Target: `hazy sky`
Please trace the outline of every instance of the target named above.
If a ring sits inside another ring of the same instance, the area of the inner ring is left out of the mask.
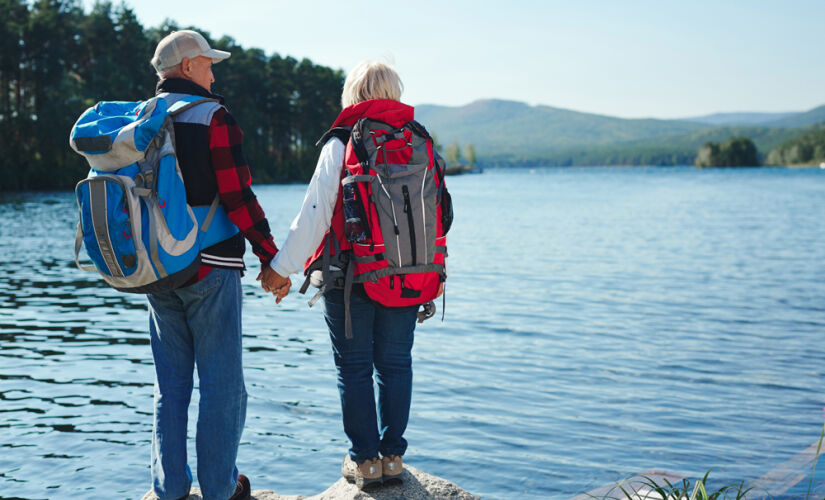
[[[686,117],[722,111],[803,111],[825,103],[825,0],[745,1],[583,1],[395,1],[341,0],[337,1],[209,0],[128,0],[144,26],[157,26],[166,18],[207,30],[215,38],[228,34],[244,47],[255,47],[347,70],[365,58],[393,59],[407,89],[402,99],[411,104],[431,103],[458,106],[483,98],[501,98],[624,117]],[[89,8],[94,0],[83,0]]]

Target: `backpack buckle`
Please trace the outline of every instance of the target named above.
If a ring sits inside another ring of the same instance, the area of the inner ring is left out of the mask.
[[[433,301],[429,301],[429,302],[422,304],[422,310],[417,312],[417,322],[422,323],[426,320],[433,317],[436,312],[436,307]]]

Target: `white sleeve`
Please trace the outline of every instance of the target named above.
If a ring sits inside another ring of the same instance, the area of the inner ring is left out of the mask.
[[[283,277],[303,271],[304,265],[321,243],[326,232],[329,228],[339,189],[340,178],[345,156],[345,146],[339,139],[331,138],[322,148],[316,168],[308,186],[300,211],[291,224],[286,240],[269,265]]]

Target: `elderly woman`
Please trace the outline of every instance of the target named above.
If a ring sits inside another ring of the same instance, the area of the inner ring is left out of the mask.
[[[412,300],[398,300],[402,307],[387,307],[370,298],[378,282],[359,284],[350,280],[346,291],[327,283],[322,286],[325,318],[329,329],[337,371],[344,430],[352,444],[342,466],[342,475],[362,489],[401,482],[402,461],[407,445],[404,435],[409,416],[412,386],[411,352],[418,309]],[[398,75],[391,67],[379,62],[363,62],[346,77],[342,98],[343,109],[328,133],[300,212],[294,220],[284,245],[270,265],[279,275],[286,276],[304,270],[305,263],[332,262],[331,269],[346,269],[350,252],[338,250],[355,247],[369,227],[368,222],[353,217],[349,205],[355,192],[341,180],[350,175],[344,165],[358,165],[353,148],[347,149],[351,128],[362,118],[369,118],[387,126],[393,132],[385,132],[384,163],[397,169],[399,160],[387,159],[386,153],[412,147],[413,108],[401,103],[402,84]],[[424,296],[436,297],[440,292],[439,284],[444,278],[445,240],[430,244],[429,261],[422,262],[421,252],[412,251],[412,270],[422,271],[382,277],[387,288],[403,291],[398,297],[422,296],[420,290],[413,290],[415,280],[433,274],[436,279],[420,285]],[[418,163],[432,166],[434,152],[423,128],[416,128]],[[443,178],[436,182],[431,172],[414,201],[436,191],[435,185],[443,186]],[[432,237],[443,232],[443,223],[428,225],[422,235]],[[376,409],[373,374],[378,384],[378,404]],[[438,249],[443,252],[438,263],[432,260]],[[377,209],[370,213],[361,212],[362,217],[376,217]],[[403,210],[406,217],[409,206],[408,198]],[[389,149],[394,140],[399,149]],[[319,266],[307,265],[310,272]],[[423,272],[435,268],[443,272]],[[323,278],[332,281],[328,271]],[[399,221],[394,228],[398,236]],[[344,280],[339,272],[338,284]],[[401,207],[396,208],[401,219]]]

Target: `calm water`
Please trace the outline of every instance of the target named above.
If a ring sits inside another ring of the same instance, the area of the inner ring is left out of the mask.
[[[825,396],[825,170],[718,170],[625,168],[499,171],[448,179],[458,213],[451,236],[446,319],[419,325],[414,353],[415,381],[407,460],[425,471],[445,477],[486,498],[567,498],[635,473],[657,469],[701,477],[710,467],[719,484],[756,479],[785,464],[819,439]],[[76,216],[71,193],[3,195],[0,206],[0,498],[139,498],[148,489],[153,375],[144,296],[119,294],[74,267],[71,257]],[[341,427],[334,369],[322,314],[293,292],[279,307],[257,288],[252,271],[245,278],[245,374],[250,395],[247,425],[240,450],[239,469],[251,477],[253,486],[287,494],[320,492],[337,479],[347,443]],[[280,242],[302,198],[304,186],[258,186],[256,190]],[[807,480],[784,497],[804,496]],[[822,499],[825,476],[818,473],[815,488]],[[196,394],[189,419],[195,419]]]

